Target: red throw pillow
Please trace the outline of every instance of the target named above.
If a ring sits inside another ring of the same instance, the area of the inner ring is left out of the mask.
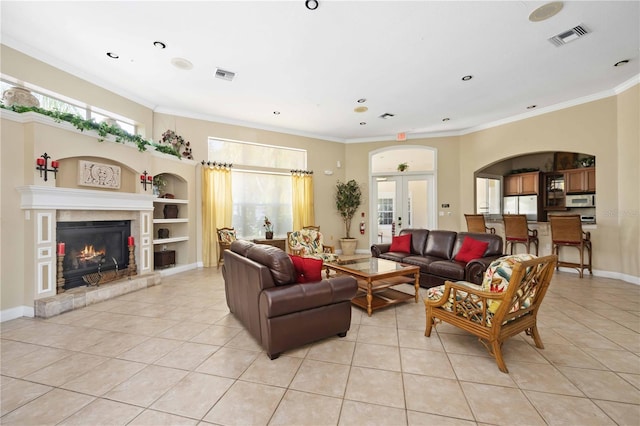
[[[470,237],[466,236],[463,241],[462,245],[455,257],[455,261],[464,262],[466,263],[474,259],[481,258],[485,252],[489,244],[488,242],[484,242],[474,239]]]
[[[305,257],[290,255],[296,272],[296,282],[299,283],[316,282],[322,280],[322,271],[323,261],[320,259]]]
[[[389,251],[392,252],[398,252],[411,253],[411,233],[403,235],[393,237]]]

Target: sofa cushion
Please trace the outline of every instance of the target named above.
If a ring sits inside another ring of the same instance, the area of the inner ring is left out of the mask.
[[[256,245],[255,244],[255,243],[245,240],[236,240],[231,243],[230,250],[244,257],[247,257],[247,253],[249,249]]]
[[[480,241],[487,242],[488,246],[483,256],[481,257],[502,256],[503,254],[503,239],[498,235],[487,233],[477,233],[461,232],[457,235],[453,250],[454,256],[458,253],[467,237],[471,237],[475,240]]]
[[[394,252],[411,253],[411,240],[412,234],[404,234],[406,235],[394,236],[392,239],[391,245],[389,251]]]
[[[474,259],[483,257],[483,253],[484,254],[489,244],[488,242],[483,242],[470,237],[466,236],[460,249],[456,255],[454,260],[466,263]]]
[[[406,229],[402,229],[399,233],[400,236],[409,234],[411,237],[411,249],[410,253],[416,255],[424,255],[426,241],[430,230],[424,229],[418,229],[408,228]]]
[[[425,255],[438,257],[442,259],[451,259],[452,250],[456,239],[457,233],[452,231],[433,230],[429,232],[426,243]]]
[[[290,255],[293,263],[296,274],[296,282],[299,283],[316,282],[321,281],[322,277],[321,275],[323,263],[324,262],[320,259],[308,257],[303,257],[294,255]]]
[[[404,259],[410,256],[410,254],[409,253],[397,252],[386,252],[380,254],[379,258],[398,262],[404,262]]]
[[[419,266],[421,270],[421,272],[426,273],[429,271],[428,266],[433,262],[443,260],[440,258],[429,256],[408,256],[403,259],[403,263],[412,265]]]
[[[464,280],[465,276],[465,263],[455,261],[445,260],[439,260],[429,264],[428,269],[429,274],[444,277],[449,280],[453,281]]]
[[[288,254],[279,248],[267,245],[255,245],[248,250],[246,257],[267,267],[270,271],[276,285],[284,285],[291,284],[296,282],[296,273],[291,259]]]

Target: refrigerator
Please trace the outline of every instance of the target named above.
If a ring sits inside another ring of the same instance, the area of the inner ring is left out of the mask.
[[[528,221],[538,221],[538,195],[523,195],[521,196],[505,196],[503,202],[503,214],[525,214]]]

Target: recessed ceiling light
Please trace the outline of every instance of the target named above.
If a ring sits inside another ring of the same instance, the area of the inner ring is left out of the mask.
[[[359,124],[362,126],[368,124],[365,122],[360,122]]]
[[[527,109],[533,109],[537,107],[537,105],[533,104],[535,105],[531,105],[527,106]]]
[[[153,44],[156,48],[163,49],[167,48],[166,47],[166,44],[163,42],[159,41],[155,41]]]
[[[118,59],[119,57],[119,55],[113,52],[107,52],[106,55],[111,58],[114,59]]]
[[[189,61],[183,58],[174,58],[172,59],[171,60],[171,64],[175,66],[177,68],[184,70],[190,70],[193,68],[193,64]]]
[[[532,12],[529,16],[529,20],[532,22],[538,22],[543,21],[550,18],[554,16],[562,10],[563,6],[563,2],[554,2],[548,3],[539,7]]]
[[[365,98],[361,98],[357,100],[357,103],[362,103],[366,102],[366,99]]]
[[[306,0],[305,3],[306,8],[310,10],[314,10],[318,8],[319,4],[317,0]]]
[[[362,113],[368,111],[368,107],[364,106],[362,106],[354,108],[354,112],[358,113]]]
[[[630,62],[629,58],[624,60],[619,61],[613,65],[616,67],[622,66]]]
[[[443,118],[442,120],[443,122],[450,121],[450,118],[446,117],[448,118]]]
[[[280,115],[281,114],[280,111],[273,111],[273,114],[276,115]]]
[[[474,77],[470,75],[465,75],[467,76],[462,77],[462,81],[468,81],[472,79]]]

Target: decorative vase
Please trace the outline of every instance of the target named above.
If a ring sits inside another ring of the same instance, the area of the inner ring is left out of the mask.
[[[166,219],[174,219],[178,217],[178,206],[174,204],[166,204],[163,211],[165,220]]]
[[[39,107],[40,104],[37,98],[28,90],[24,88],[20,87],[12,87],[4,91],[3,96],[3,102],[5,106],[9,107],[13,105],[23,106],[30,107]]]
[[[273,239],[273,232],[267,231],[265,235],[265,238],[271,240],[269,239]]]
[[[161,228],[159,229],[158,230],[158,238],[161,239],[169,238],[170,233],[168,228]]]
[[[342,255],[354,255],[356,250],[358,240],[354,238],[341,238],[340,241],[342,253]]]

